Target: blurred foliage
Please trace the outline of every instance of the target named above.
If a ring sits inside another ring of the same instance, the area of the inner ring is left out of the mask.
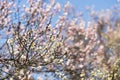
[[[120,15],[120,11],[119,6],[115,6],[115,8],[102,11],[95,11],[89,7],[88,12],[90,17],[90,21],[84,20],[82,14],[76,11],[73,5],[68,1],[63,5],[54,0],[50,0],[45,2],[44,0],[27,0],[28,6],[22,5],[16,5],[16,1],[12,0],[0,0],[0,31],[5,33],[3,36],[0,32],[1,37],[0,38],[1,39],[5,38],[6,40],[0,48],[0,80],[34,80],[32,74],[37,72],[40,73],[49,73],[58,79],[65,80],[120,80]],[[45,79],[40,76],[38,80],[43,80]],[[57,16],[57,20],[55,22],[54,20]],[[47,76],[46,80],[50,80]]]

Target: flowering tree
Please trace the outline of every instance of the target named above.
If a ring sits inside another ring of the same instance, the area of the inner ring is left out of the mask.
[[[120,73],[120,65],[119,40],[119,16],[114,15],[119,13],[115,11],[118,11],[118,8],[114,10],[107,10],[103,12],[97,12],[91,11],[91,17],[92,21],[89,22],[86,28],[86,24],[84,20],[83,19],[79,19],[73,18],[72,21],[70,21],[66,30],[66,38],[64,42],[63,49],[64,47],[63,53],[66,53],[66,56],[64,60],[66,60],[64,63],[64,68],[70,76],[70,79],[73,80],[85,80],[87,79],[94,80],[98,79],[103,80],[119,80],[120,78],[119,71]],[[67,57],[67,61],[66,59]]]
[[[1,29],[5,30],[7,39],[6,37],[6,41],[3,46],[2,44],[0,55],[0,69],[1,79],[9,78],[18,79],[29,79],[29,75],[30,73],[35,71],[35,69],[39,68],[39,71],[43,71],[44,72],[43,68],[47,68],[47,71],[49,71],[53,70],[54,72],[55,63],[58,58],[59,61],[59,55],[58,53],[60,48],[57,47],[60,46],[60,45],[62,41],[62,37],[60,33],[61,32],[61,28],[59,27],[62,20],[62,16],[55,25],[56,26],[52,27],[52,17],[56,15],[57,11],[58,13],[60,9],[60,4],[58,3],[50,2],[50,4],[44,3],[40,0],[37,1],[37,2],[34,0],[28,0],[28,5],[21,8],[19,6],[15,5],[17,3],[13,1],[4,0],[3,2],[1,1],[0,3],[2,4],[0,7],[1,7],[0,20]]]
[[[114,15],[119,13],[119,9],[104,11],[106,12],[98,12],[90,11],[91,21],[88,23],[85,22],[80,14],[74,14],[73,11],[75,11],[73,6],[67,1],[62,10],[61,7],[63,6],[53,0],[50,0],[48,3],[41,0],[27,0],[26,5],[19,6],[14,0],[4,0],[0,2],[0,31],[4,31],[5,33],[1,35],[1,40],[5,35],[6,40],[0,48],[0,79],[27,80],[33,80],[31,74],[35,72],[47,72],[45,73],[51,72],[59,76],[63,80],[85,80],[87,79],[94,80],[98,79],[103,80],[119,80],[120,76],[119,74],[120,70],[119,71],[120,66],[119,39],[119,16]],[[55,22],[54,18],[59,19]],[[42,80],[42,78],[39,79]]]

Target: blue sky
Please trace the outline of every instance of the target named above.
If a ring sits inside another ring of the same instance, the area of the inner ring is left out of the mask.
[[[68,0],[69,1],[76,7],[76,9],[83,11],[85,10],[83,9],[87,6],[91,6],[90,7],[94,6],[96,10],[97,9],[98,10],[111,8],[111,7],[117,3],[117,0]],[[55,0],[63,4],[67,1],[67,0]]]
[[[105,10],[108,9],[112,9],[114,5],[115,7],[116,4],[120,4],[118,2],[118,0],[56,0],[56,2],[60,2],[62,6],[67,2],[65,1],[69,1],[75,8],[75,10],[77,10],[79,12],[83,13],[83,18],[85,21],[89,21],[90,20],[90,16],[88,14],[88,10],[87,12],[86,7],[90,7],[90,9],[97,11]],[[53,20],[53,22],[57,20],[56,16]]]

